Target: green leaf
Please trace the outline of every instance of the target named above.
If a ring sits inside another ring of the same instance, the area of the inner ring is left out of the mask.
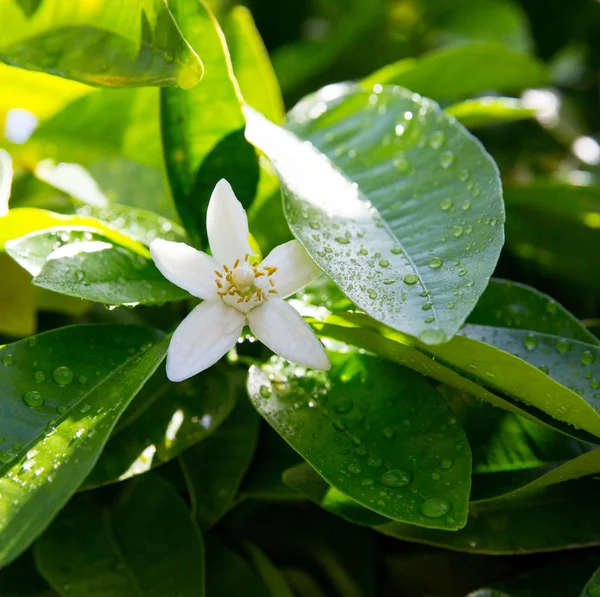
[[[291,590],[280,571],[274,565],[264,552],[260,550],[257,546],[245,541],[244,546],[245,550],[252,562],[259,572],[268,590],[271,597],[295,597]]]
[[[166,280],[151,261],[125,247],[113,244],[112,240],[88,228],[65,227],[34,232],[7,243],[5,247],[9,255],[34,276],[33,284],[42,288],[71,296],[111,305],[154,304],[191,298],[189,294]]]
[[[523,284],[499,279],[492,279],[468,319],[469,323],[489,326],[527,330],[559,336],[593,344],[600,345],[600,340],[593,335],[581,322],[551,297]]]
[[[6,216],[8,213],[8,203],[10,198],[13,174],[12,159],[9,153],[0,148],[0,217]]]
[[[314,327],[323,335],[364,349],[411,368],[423,374],[536,422],[546,424],[563,433],[587,442],[598,443],[597,435],[600,421],[595,410],[579,395],[558,383],[537,368],[516,357],[491,346],[463,336],[457,336],[449,343],[435,347],[425,345],[381,325],[361,314],[348,314],[328,317],[325,323],[313,323]],[[561,416],[558,420],[547,414],[547,409]],[[595,346],[589,345],[595,351]]]
[[[203,59],[206,66],[206,76],[201,84],[192,90],[166,88],[161,91],[161,118],[165,160],[171,188],[179,215],[193,241],[200,246],[206,243],[205,214],[210,195],[216,183],[223,177],[229,181],[241,202],[247,207],[252,202],[258,181],[258,169],[256,153],[244,138],[245,121],[241,108],[241,97],[232,70],[231,63],[224,36],[218,24],[203,0],[191,3],[186,0],[172,0],[169,5],[183,33]]]
[[[417,59],[408,58],[382,68],[363,80],[363,86],[370,90],[375,85],[399,85],[412,91],[437,100],[455,101],[492,90],[503,92],[519,91],[526,88],[543,86],[549,83],[550,75],[545,65],[531,56],[515,52],[500,44],[473,42],[432,51]]]
[[[215,537],[208,535],[206,539],[206,571],[207,576],[206,593],[209,597],[232,597],[236,595],[242,595],[246,597],[270,597],[268,590],[257,573],[245,559],[220,540]]]
[[[35,558],[38,569],[44,577],[61,596],[74,595],[124,597],[133,595],[148,597],[175,595],[182,597],[199,597],[204,595],[205,569],[202,537],[194,525],[185,505],[172,486],[158,476],[147,475],[135,481],[112,507],[108,508],[92,494],[78,495],[59,515],[56,520],[35,546]]]
[[[597,259],[586,258],[595,254],[600,241],[600,185],[582,186],[539,182],[528,186],[507,186],[505,190],[507,208],[511,223],[507,230],[507,249],[521,260],[548,275],[555,276],[576,287],[588,288],[598,292],[600,288],[600,270]]]
[[[594,573],[580,593],[580,597],[592,597],[600,595],[600,567]]]
[[[65,230],[84,227],[96,231],[114,243],[130,249],[144,257],[150,257],[149,251],[143,245],[149,245],[154,238],[163,238],[167,240],[178,241],[184,239],[184,232],[182,228],[166,219],[151,212],[119,205],[114,205],[106,208],[96,209],[86,206],[76,215],[55,213],[47,210],[27,207],[11,209],[6,217],[0,219],[0,248],[4,248],[6,242],[40,230],[61,228]]]
[[[206,440],[227,418],[235,404],[235,390],[229,378],[217,369],[207,371],[181,383],[169,382],[162,367],[138,395],[105,448],[96,466],[86,481],[87,488],[123,480],[141,474],[176,457],[189,447]]]
[[[302,461],[301,457],[269,426],[263,425],[260,431],[259,443],[251,465],[244,479],[238,500],[248,499],[277,500],[298,500],[301,496],[283,481],[283,474],[287,469],[296,465]]]
[[[346,86],[326,89],[301,102],[292,112],[287,131],[280,129],[249,109],[247,137],[271,158],[282,183],[286,216],[292,231],[318,265],[329,275],[349,299],[374,318],[431,344],[443,342],[455,334],[483,291],[496,264],[503,241],[504,212],[497,168],[478,141],[434,104],[404,90],[387,88],[374,95]]]
[[[166,352],[166,343],[158,332],[149,328],[112,325],[87,325],[64,328],[42,334],[0,348],[0,365],[3,369],[0,384],[4,413],[0,425],[0,489],[3,499],[0,503],[0,566],[7,564],[28,547],[78,488],[93,467],[117,420],[140,388],[161,362]]]
[[[214,526],[233,505],[243,477],[252,461],[257,443],[260,419],[253,410],[245,396],[241,396],[232,412],[224,422],[211,436],[182,454],[180,460],[188,484],[194,515],[200,527],[204,529]]]
[[[32,555],[29,550],[22,556],[8,567],[0,570],[0,594],[4,597],[55,597],[58,595],[53,592],[36,570],[34,564]]]
[[[477,128],[497,124],[502,124],[532,118],[535,114],[535,110],[525,107],[520,100],[514,98],[500,97],[484,97],[482,98],[470,99],[450,106],[445,109],[446,113],[451,115],[468,128]]]
[[[13,0],[3,0],[0,4],[0,20],[11,23],[11,27],[4,27],[0,38],[0,61],[10,65],[60,76],[97,86],[124,87],[159,85],[179,85],[186,88],[194,86],[203,75],[202,62],[186,41],[174,22],[166,4],[156,0],[123,3],[116,0],[110,0],[100,3],[79,3],[76,7],[63,5],[60,0],[45,0],[38,10],[29,18]]]
[[[586,480],[556,486],[520,499],[497,500],[470,506],[469,520],[465,528],[452,533],[395,522],[380,526],[375,529],[395,538],[461,551],[494,555],[522,554],[578,548],[600,544],[600,513],[597,507],[598,480]]]
[[[464,524],[470,487],[471,456],[464,432],[444,400],[420,375],[375,358],[349,353],[331,353],[332,371],[328,374],[303,370],[278,359],[262,368],[252,367],[247,387],[252,401],[259,412],[293,448],[297,451],[334,487],[368,508],[387,517],[435,528],[456,529]]]
[[[390,519],[380,515],[362,506],[358,503],[329,485],[310,465],[303,463],[285,471],[283,476],[284,482],[306,496],[322,508],[345,519],[350,522],[367,526],[373,526],[390,522]]]
[[[285,115],[285,110],[280,88],[267,51],[257,29],[251,13],[245,6],[238,5],[233,7],[229,13],[225,15],[222,22],[228,45],[234,72],[245,101],[249,105],[277,124],[283,122]]]

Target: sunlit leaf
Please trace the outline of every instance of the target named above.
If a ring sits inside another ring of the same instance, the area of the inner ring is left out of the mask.
[[[4,413],[0,423],[0,492],[3,498],[0,504],[0,566],[10,562],[29,546],[78,488],[93,467],[117,420],[139,389],[160,363],[166,352],[166,343],[154,329],[142,327],[105,325],[89,325],[64,328],[35,336],[0,348],[0,383]]]
[[[504,212],[497,168],[479,143],[431,102],[400,89],[385,88],[375,95],[347,86],[325,89],[300,103],[293,111],[285,131],[248,109],[248,138],[267,154],[277,170],[283,188],[285,213],[292,231],[315,261],[356,305],[378,320],[432,344],[443,342],[455,334],[483,291],[496,264],[503,241]]]
[[[465,126],[469,128],[474,128],[523,120],[528,119],[534,116],[536,111],[525,107],[520,100],[514,98],[484,97],[483,98],[471,99],[449,106],[444,110],[449,114],[454,117]]]
[[[99,86],[122,87],[157,85],[180,85],[189,89],[202,78],[202,63],[181,34],[165,4],[157,0],[123,3],[116,0],[107,0],[103,2],[87,2],[67,6],[59,0],[43,0],[41,6],[31,14],[25,14],[14,0],[3,0],[0,4],[0,20],[12,26],[3,28],[0,37],[0,60],[6,64],[56,75]]]

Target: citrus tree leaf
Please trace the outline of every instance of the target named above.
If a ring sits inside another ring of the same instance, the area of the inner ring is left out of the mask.
[[[587,583],[580,593],[580,597],[593,597],[596,595],[600,595],[600,569],[597,569]]]
[[[169,461],[197,443],[205,441],[216,431],[229,415],[235,404],[235,391],[228,377],[221,372],[210,370],[181,383],[170,382],[166,377],[165,371],[161,368],[139,393],[108,443],[93,471],[86,481],[87,488],[124,480],[147,471]]]
[[[93,228],[67,227],[37,231],[8,242],[4,247],[10,256],[33,275],[33,285],[62,294],[111,305],[155,304],[191,298],[189,294],[166,280],[151,260],[123,246],[115,245],[110,238],[95,232]]]
[[[200,597],[204,595],[205,574],[203,540],[192,521],[186,506],[173,487],[156,475],[145,475],[134,483],[111,508],[105,506],[91,494],[77,495],[35,545],[35,557],[37,568],[52,587],[62,596],[72,594],[96,597],[110,595],[114,597],[176,595],[183,597]]]
[[[529,286],[515,282],[498,279],[492,279],[468,319],[468,323],[490,326],[534,331],[581,341],[586,343],[599,345],[600,341],[574,316],[555,300],[547,295]]]
[[[600,517],[594,496],[597,489],[598,480],[585,480],[555,486],[519,499],[496,500],[486,503],[472,505],[469,512],[469,520],[465,528],[452,533],[395,522],[375,527],[378,531],[395,538],[461,551],[494,555],[523,554],[578,548],[600,544],[600,534],[596,523]]]
[[[241,108],[241,96],[232,71],[231,62],[224,36],[216,20],[203,0],[191,3],[186,0],[172,0],[169,5],[181,30],[197,52],[202,55],[206,68],[206,76],[201,85],[189,90],[167,88],[161,89],[161,118],[165,160],[170,184],[177,210],[193,241],[200,246],[206,243],[205,216],[209,198],[216,183],[223,177],[229,181],[241,202],[247,207],[252,202],[258,181],[258,167],[256,153],[244,138],[245,121]]]
[[[30,545],[78,488],[93,467],[117,420],[132,399],[163,359],[167,343],[152,328],[114,325],[83,325],[69,327],[45,333],[0,348],[1,387],[3,415],[0,424],[0,492],[3,498],[0,504],[0,566],[10,562]]]
[[[220,427],[208,438],[187,450],[181,456],[180,463],[184,469],[196,520],[201,528],[208,528],[214,525],[233,505],[243,477],[252,461],[257,444],[260,419],[256,414],[245,396],[241,396],[232,412]]]
[[[332,369],[330,374],[302,370],[281,360],[251,369],[248,384],[249,395],[258,411],[294,449],[300,453],[331,485],[371,510],[390,518],[435,528],[456,529],[464,524],[470,487],[471,456],[464,432],[444,400],[420,375],[375,358],[349,353],[331,353]]]
[[[0,60],[7,64],[35,71],[40,71],[97,86],[122,87],[157,85],[178,85],[189,88],[196,84],[202,76],[202,64],[177,27],[165,3],[155,0],[122,3],[117,0],[110,0],[100,3],[80,3],[76,7],[63,5],[59,0],[43,0],[41,6],[31,15],[24,14],[15,0],[3,0],[0,4],[0,19],[12,25],[4,28],[0,37]]]
[[[272,160],[282,183],[286,216],[292,231],[318,265],[328,274],[350,300],[376,319],[431,344],[444,342],[455,334],[487,285],[503,243],[504,211],[497,168],[478,141],[433,103],[398,88],[380,88],[372,94],[349,86],[325,90],[301,102],[292,112],[285,131],[248,109],[248,138]]]
[[[586,442],[598,443],[598,437],[600,420],[594,407],[573,391],[557,382],[536,367],[495,347],[464,336],[457,336],[449,343],[438,346],[428,346],[380,325],[362,314],[335,315],[326,319],[326,323],[313,323],[321,334],[370,351],[416,370],[430,377],[536,422],[548,425],[561,432]],[[590,350],[596,351],[597,347],[589,344]]]
[[[370,89],[375,85],[399,85],[420,94],[437,100],[454,101],[492,90],[503,92],[519,91],[525,88],[542,86],[549,83],[550,75],[545,65],[532,56],[516,52],[500,44],[484,42],[472,42],[434,50],[417,59],[408,58],[384,67],[368,76],[363,82],[365,88]]]
[[[525,107],[520,100],[514,98],[500,97],[485,97],[481,98],[471,99],[449,106],[444,110],[451,115],[468,128],[475,128],[523,120],[531,118],[535,115],[535,110]]]

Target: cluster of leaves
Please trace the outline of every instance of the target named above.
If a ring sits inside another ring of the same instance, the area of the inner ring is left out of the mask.
[[[0,594],[4,597],[125,595],[288,597],[411,595],[530,597],[600,594],[600,514],[596,502],[600,489],[600,345],[592,318],[583,323],[552,298],[528,285],[491,277],[495,272],[551,290],[578,313],[593,318],[600,294],[598,260],[600,219],[599,146],[585,128],[589,75],[581,48],[565,45],[548,65],[536,57],[524,11],[507,0],[336,1],[292,4],[255,0],[256,15],[271,14],[278,27],[305,17],[303,39],[278,47],[271,61],[248,8],[211,0],[67,2],[63,0],[0,0],[0,116],[6,127],[0,150],[0,336]],[[161,276],[150,258],[148,243],[158,237],[206,248],[205,214],[210,192],[225,177],[248,211],[251,231],[262,252],[295,236],[326,275],[293,302],[325,344],[333,367],[328,373],[311,371],[271,356],[247,334],[223,362],[184,383],[170,383],[162,365],[172,330],[196,300]],[[528,559],[481,556],[560,552]]]

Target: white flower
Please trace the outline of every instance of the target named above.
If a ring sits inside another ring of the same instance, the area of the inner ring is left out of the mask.
[[[182,381],[210,367],[235,345],[245,324],[249,325],[255,336],[274,352],[298,365],[329,371],[330,363],[323,347],[310,327],[294,309],[283,300],[316,279],[321,273],[297,240],[293,240],[277,247],[260,263],[253,257],[249,244],[249,231],[246,213],[226,180],[221,180],[214,189],[207,209],[207,231],[212,257],[185,244],[157,239],[150,244],[150,252],[157,267],[168,280],[203,300],[182,322],[174,332],[168,351],[166,369],[169,380]]]

